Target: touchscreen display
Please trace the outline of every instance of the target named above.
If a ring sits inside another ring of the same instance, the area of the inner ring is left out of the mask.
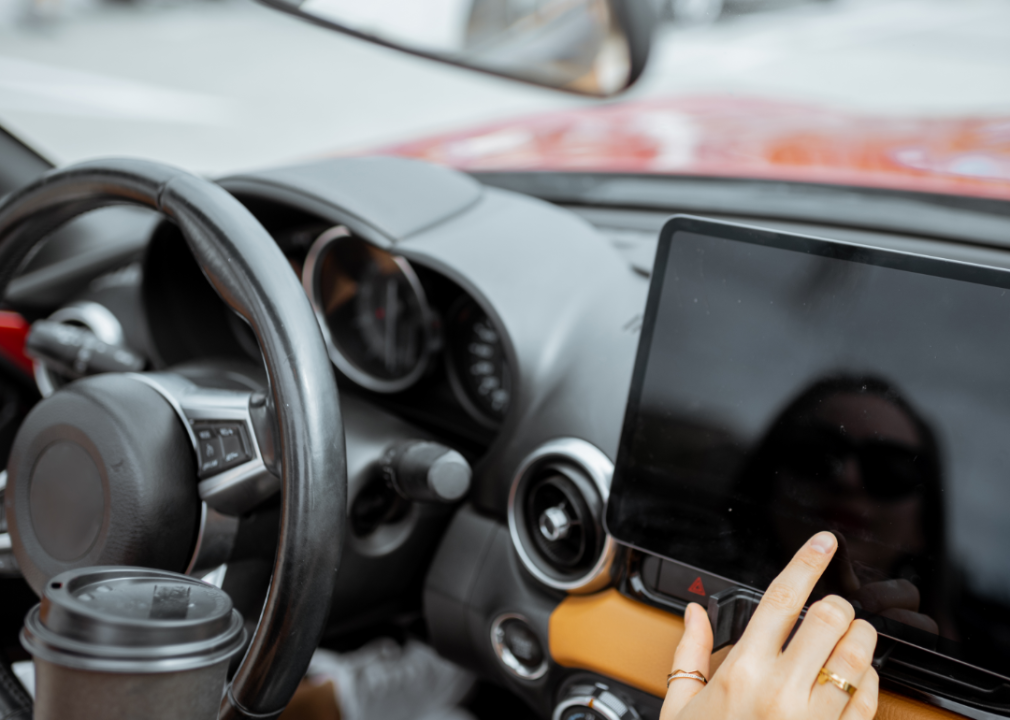
[[[693,219],[676,217],[664,228],[659,247],[607,514],[608,529],[618,540],[763,591],[801,544],[818,530],[832,530],[840,540],[840,550],[812,598],[835,592],[857,602],[863,611],[887,619],[895,635],[1006,675],[1010,661],[1010,272]]]

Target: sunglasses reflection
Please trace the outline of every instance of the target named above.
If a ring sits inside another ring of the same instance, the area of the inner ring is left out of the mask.
[[[784,563],[813,533],[829,529],[839,538],[839,551],[814,595],[840,594],[868,613],[900,623],[921,635],[952,637],[943,606],[944,579],[947,575],[940,449],[932,428],[892,384],[875,377],[835,376],[815,382],[785,407],[745,464],[735,494],[753,511],[736,519],[750,525],[750,537],[757,539],[765,558],[776,556]]]

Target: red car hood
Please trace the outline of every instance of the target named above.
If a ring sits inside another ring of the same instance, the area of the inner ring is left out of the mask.
[[[1010,117],[925,118],[861,115],[807,105],[748,98],[696,97],[619,103],[513,120],[383,148],[384,153],[419,158],[469,171],[577,171],[754,178],[875,187],[1010,199]]]

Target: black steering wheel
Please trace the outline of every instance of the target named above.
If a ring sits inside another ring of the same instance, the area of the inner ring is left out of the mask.
[[[334,374],[309,302],[276,243],[244,206],[217,185],[166,165],[134,160],[84,162],[48,174],[0,202],[0,298],[29,255],[50,232],[82,213],[112,205],[135,205],[158,210],[178,226],[199,266],[220,297],[250,324],[262,349],[276,420],[281,499],[279,537],[269,590],[252,640],[222,702],[220,718],[274,718],[282,712],[302,678],[323,631],[341,553],[346,500],[344,435]],[[79,380],[38,403],[21,427],[8,467],[7,514],[18,563],[36,593],[55,571],[95,564],[148,565],[183,571],[200,525],[201,502],[205,518],[210,495],[221,499],[225,509],[276,488],[276,478],[263,471],[265,451],[258,445],[235,394],[191,393],[178,402],[174,395],[183,384],[167,373],[112,373]],[[212,432],[236,429],[241,437],[239,465],[227,473],[205,474],[210,460],[194,450],[201,419]],[[70,514],[47,524],[48,512]],[[195,474],[203,478],[197,492]]]

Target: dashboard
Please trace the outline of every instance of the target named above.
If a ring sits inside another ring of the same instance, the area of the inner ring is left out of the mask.
[[[313,308],[340,386],[348,460],[349,523],[325,645],[344,647],[362,634],[397,623],[422,636],[444,655],[508,690],[543,717],[559,718],[608,692],[624,705],[600,711],[607,719],[657,718],[669,659],[682,630],[681,604],[655,592],[656,560],[609,537],[603,521],[635,361],[659,229],[671,212],[684,211],[1008,268],[1010,256],[992,237],[1010,238],[1010,215],[1002,205],[948,208],[944,221],[918,228],[915,201],[936,211],[936,203],[868,191],[866,202],[879,217],[909,216],[906,227],[853,212],[845,219],[799,186],[789,201],[728,203],[739,186],[705,186],[722,200],[708,202],[695,181],[600,180],[578,176],[466,175],[425,163],[382,157],[335,159],[241,174],[218,180],[271,232],[289,262],[276,271],[297,273]],[[74,306],[67,322],[99,332],[98,305],[115,318],[120,341],[156,369],[214,362],[247,387],[264,384],[256,338],[211,289],[173,225],[129,211],[113,210],[83,224],[62,256],[55,239],[48,255],[11,286],[16,307],[31,320]],[[385,508],[378,468],[388,446],[413,439],[438,441],[460,452],[473,465],[473,488],[461,507],[421,503]],[[889,713],[913,710],[924,717],[945,717],[937,707],[978,718],[994,716],[982,700],[911,667],[887,686]],[[230,562],[224,588],[250,598],[236,606],[254,608],[268,575],[272,546],[252,543],[246,556]],[[240,533],[265,535],[277,516],[268,505],[243,518]],[[988,688],[999,703],[1006,687]]]
[[[351,232],[346,225],[332,225],[298,213],[288,213],[273,229],[274,237],[289,261],[289,270],[299,277],[316,316],[329,356],[345,389],[414,418],[475,449],[489,444],[505,417],[511,400],[512,372],[507,337],[481,303],[444,274],[408,260],[394,248],[380,247]],[[153,334],[152,356],[167,366],[212,357],[259,362],[259,348],[250,328],[226,308],[205,283],[174,226],[166,224],[156,229],[145,259],[143,294]],[[198,306],[202,321],[198,327],[191,323]]]

